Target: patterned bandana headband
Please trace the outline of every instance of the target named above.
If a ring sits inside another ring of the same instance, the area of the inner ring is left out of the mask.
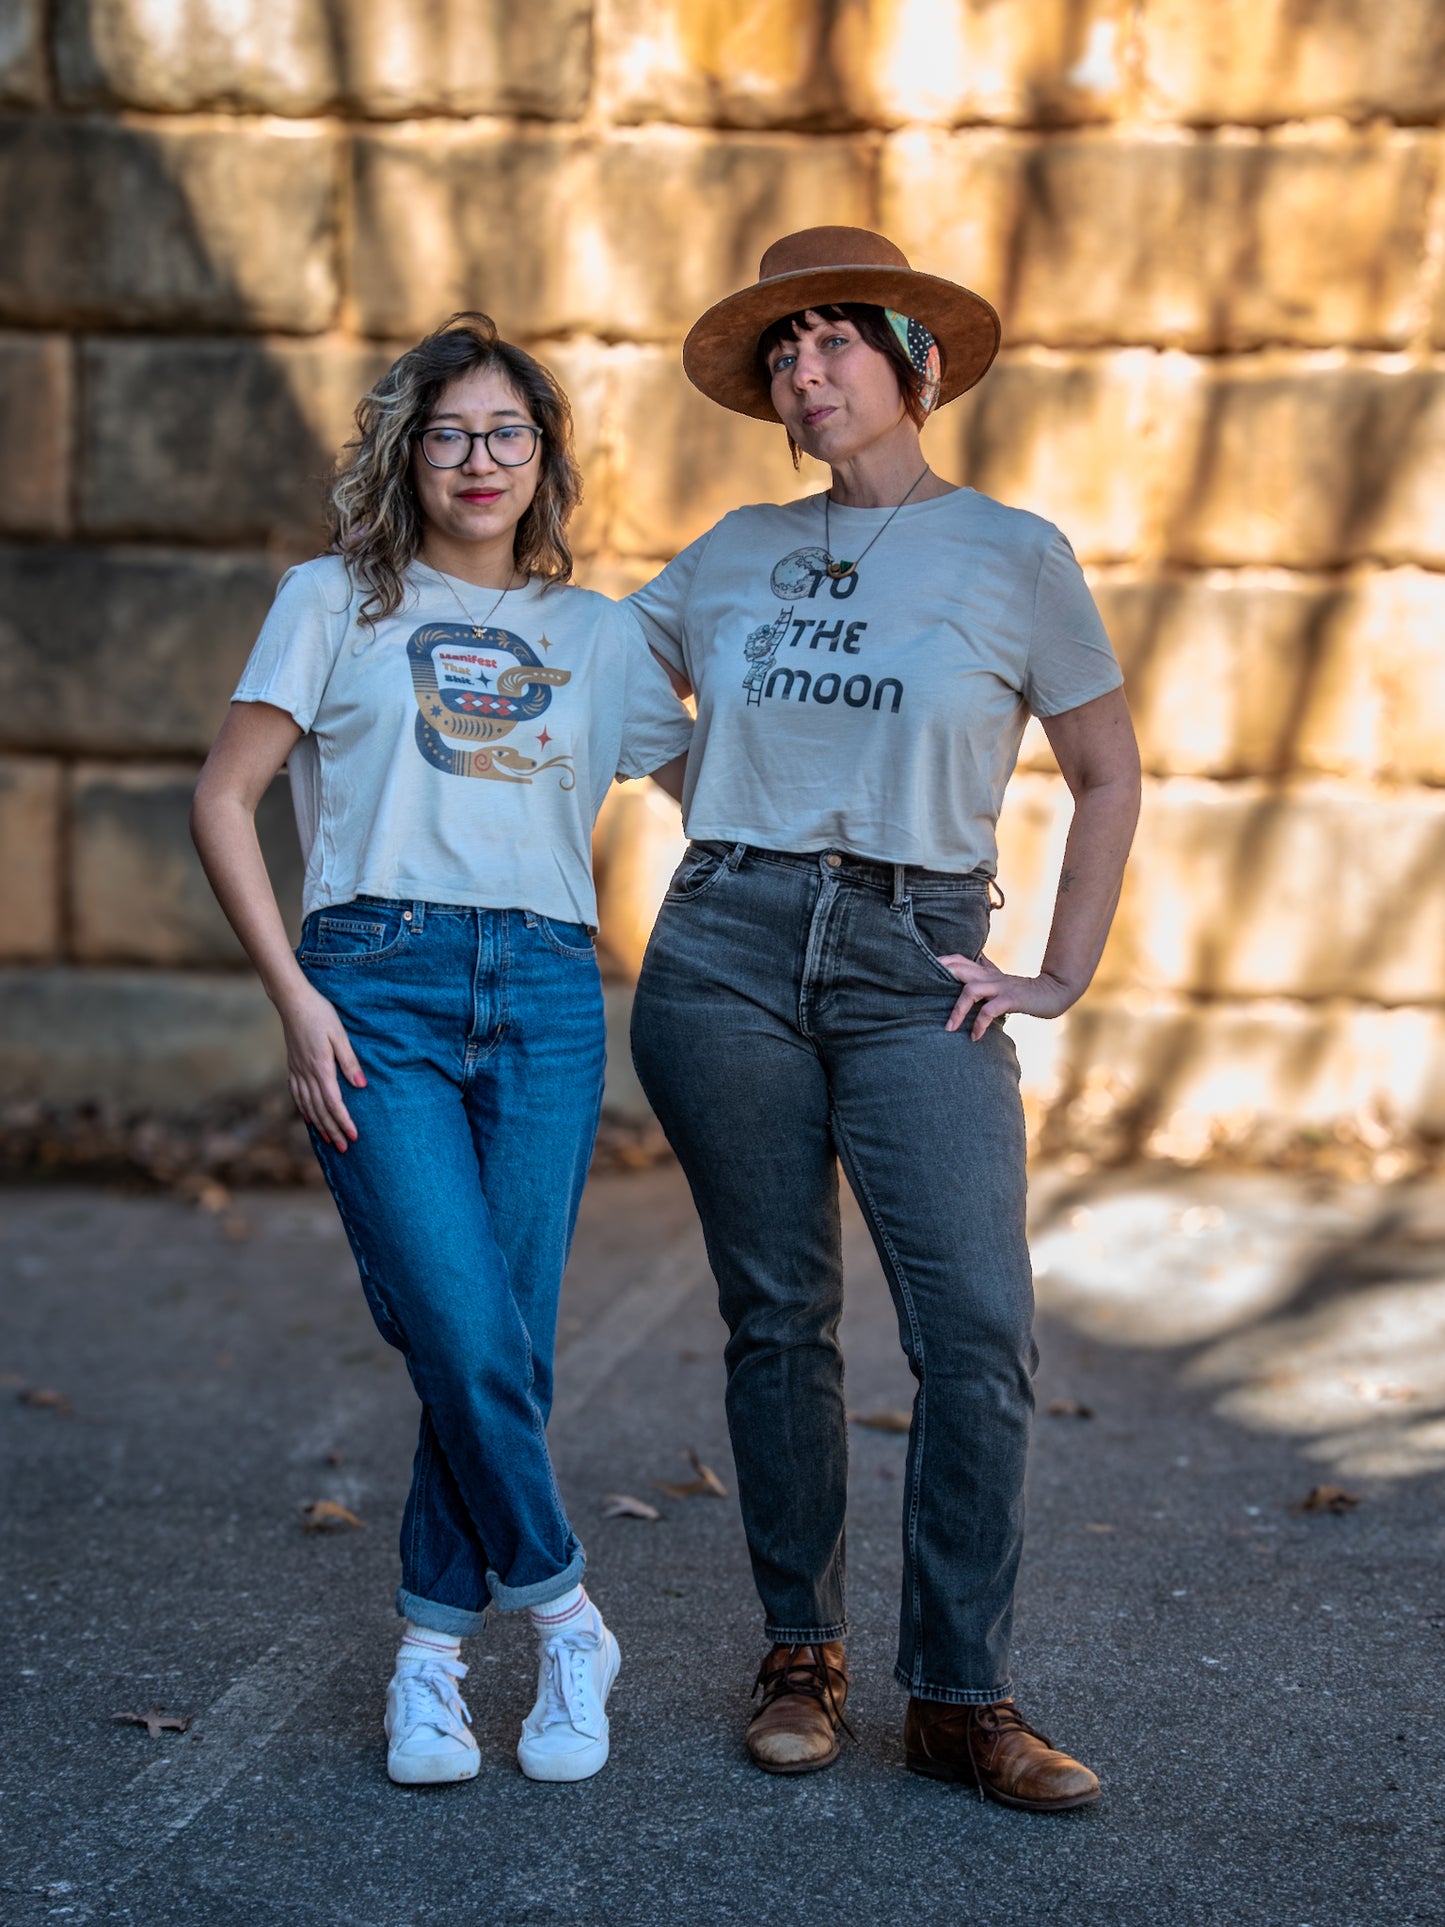
[[[937,400],[942,372],[940,351],[935,337],[918,321],[891,309],[884,309],[888,321],[920,380],[920,397],[925,415],[931,411]]]

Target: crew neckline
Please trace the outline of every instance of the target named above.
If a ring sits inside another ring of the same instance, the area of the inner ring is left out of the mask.
[[[960,498],[974,495],[976,491],[967,485],[960,485],[947,494],[922,501],[912,501],[890,506],[859,507],[835,503],[828,504],[827,512],[830,517],[886,517],[894,515],[901,519],[911,519],[948,506]],[[815,507],[820,518],[824,513],[824,506],[828,492],[824,490],[811,497],[803,498],[805,504]]]

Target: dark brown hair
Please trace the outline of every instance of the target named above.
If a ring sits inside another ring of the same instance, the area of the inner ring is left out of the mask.
[[[504,375],[542,429],[538,490],[514,531],[514,559],[519,569],[558,584],[571,579],[573,560],[564,531],[581,495],[581,478],[572,450],[572,419],[566,395],[549,371],[522,349],[501,339],[490,316],[475,311],[458,313],[398,359],[356,407],[357,439],[344,448],[328,497],[328,531],[333,549],[343,557],[354,580],[370,590],[360,613],[369,624],[394,613],[402,601],[404,572],[421,548],[425,524],[413,479],[414,441],[450,381],[478,369],[494,368]]]
[[[889,361],[897,377],[904,410],[920,430],[928,416],[923,399],[923,378],[914,367],[881,306],[869,304],[847,303],[826,305],[794,313],[772,324],[758,339],[757,360],[765,384],[771,386],[770,355],[784,341],[796,341],[810,313],[825,321],[847,320],[856,328],[861,339]],[[789,433],[788,444],[794,467],[800,467],[800,451]]]

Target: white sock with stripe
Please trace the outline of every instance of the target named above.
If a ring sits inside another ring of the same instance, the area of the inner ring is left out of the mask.
[[[528,1618],[539,1638],[546,1640],[570,1629],[582,1629],[596,1614],[583,1585],[579,1584],[564,1594],[540,1606],[528,1609]]]
[[[460,1652],[460,1637],[434,1631],[407,1620],[402,1641],[397,1654],[397,1664],[407,1661],[418,1662],[437,1659],[458,1661]]]

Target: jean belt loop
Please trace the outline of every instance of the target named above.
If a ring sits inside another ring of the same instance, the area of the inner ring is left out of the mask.
[[[893,878],[892,908],[899,909],[909,900],[907,886],[906,865],[896,863],[892,866]]]
[[[413,934],[420,933],[424,927],[425,915],[425,905],[423,901],[414,900],[409,904],[411,929]]]
[[[735,874],[739,868],[741,863],[747,852],[748,847],[745,842],[737,842],[725,860],[727,868]]]

